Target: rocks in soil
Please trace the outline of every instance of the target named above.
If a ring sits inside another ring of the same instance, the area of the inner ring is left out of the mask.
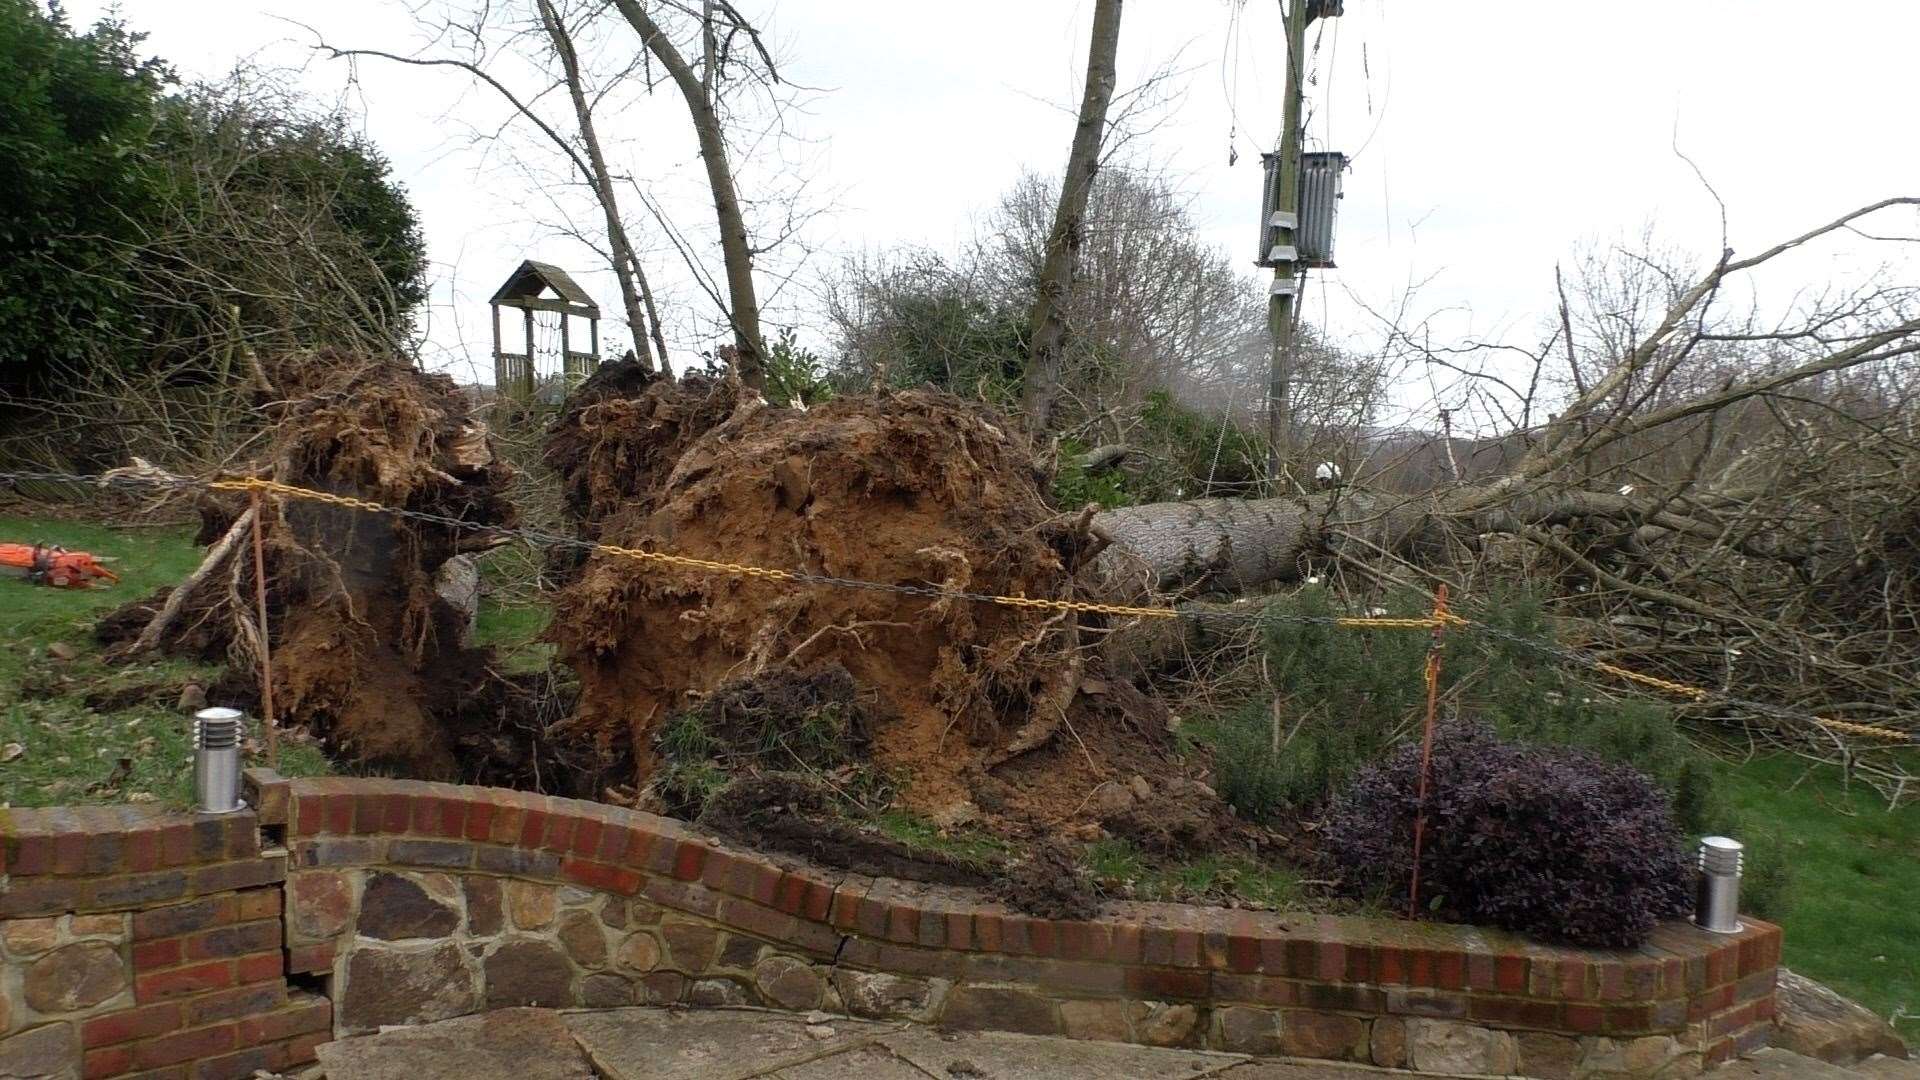
[[[1165,781],[1157,790],[1136,775],[1141,784],[1109,787],[1096,811],[1103,826],[1112,834],[1126,839],[1146,854],[1160,858],[1181,859],[1214,849],[1227,837],[1241,828],[1228,805],[1205,783],[1175,776]]]

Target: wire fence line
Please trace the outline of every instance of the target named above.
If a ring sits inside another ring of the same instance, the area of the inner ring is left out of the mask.
[[[259,478],[206,479],[176,476],[148,468],[90,475],[51,471],[0,471],[0,484],[40,484],[141,493],[193,491],[251,493],[308,501],[428,524],[462,533],[486,535],[545,549],[570,549],[664,567],[808,586],[881,592],[942,601],[960,601],[1072,614],[1099,614],[1122,618],[1171,619],[1260,626],[1282,624],[1319,626],[1347,630],[1454,630],[1504,642],[1576,669],[1588,671],[1700,704],[1742,710],[1780,722],[1892,745],[1920,746],[1920,733],[1820,716],[1681,683],[1614,665],[1590,654],[1454,614],[1441,605],[1424,617],[1367,617],[1308,615],[1268,610],[1239,612],[1164,606],[1126,605],[1071,599],[999,595],[931,585],[898,584],[708,559],[596,542],[530,528],[487,524]]]

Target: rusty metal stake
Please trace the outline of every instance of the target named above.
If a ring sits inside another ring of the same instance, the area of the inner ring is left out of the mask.
[[[250,494],[253,517],[252,544],[253,548],[259,648],[261,665],[260,674],[263,729],[265,733],[268,767],[277,768],[279,764],[279,742],[273,702],[272,676],[263,535],[265,524],[264,509],[260,491],[256,488]]]
[[[1425,681],[1427,693],[1420,772],[1417,793],[1417,807],[1413,833],[1413,857],[1409,905],[1409,918],[1418,918],[1420,874],[1433,741],[1437,710],[1438,682],[1440,673],[1444,631],[1448,616],[1446,583],[1440,583],[1436,591],[1433,613],[1432,641],[1425,664]]]

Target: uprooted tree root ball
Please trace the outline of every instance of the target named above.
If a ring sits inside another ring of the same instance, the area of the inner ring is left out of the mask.
[[[984,816],[1040,828],[1084,816],[1088,793],[1108,779],[1166,767],[1166,726],[1153,704],[1117,689],[1082,694],[1091,670],[1073,621],[1057,612],[884,590],[810,585],[597,555],[558,597],[550,635],[581,682],[580,710],[566,732],[647,781],[660,765],[654,736],[668,720],[721,687],[754,682],[770,672],[844,669],[864,696],[874,767],[898,782],[899,803],[946,825]],[[1029,597],[1086,596],[1075,554],[1085,548],[1084,525],[1048,506],[1027,440],[986,409],[929,391],[844,397],[806,411],[772,408],[728,382],[696,377],[676,381],[610,377],[599,386],[589,384],[556,424],[547,459],[560,471],[584,532],[618,546],[886,584]]]
[[[169,594],[140,600],[103,620],[98,633],[131,653],[152,649],[231,658],[238,670],[253,671],[258,662],[260,633],[254,612],[251,530],[264,524],[273,681],[281,721],[318,735],[336,756],[427,778],[510,778],[524,758],[537,710],[516,699],[533,692],[492,676],[489,655],[466,645],[469,612],[459,610],[435,588],[442,569],[457,556],[494,545],[490,534],[298,499],[262,499],[264,523],[256,522],[246,496],[217,494],[200,506],[209,554],[199,569]],[[502,494],[511,472],[494,454],[486,428],[471,417],[468,397],[447,376],[423,373],[399,358],[319,353],[282,358],[267,367],[261,405],[274,414],[274,433],[266,451],[242,473],[484,526],[513,524],[515,512]],[[490,772],[478,763],[505,758]]]
[[[973,823],[1003,839],[1092,838],[1103,822],[1155,854],[1242,840],[1172,746],[1166,710],[1124,680],[1103,678],[1095,643],[1112,627],[1099,617],[940,595],[932,589],[1016,597],[1097,599],[1088,516],[1054,511],[1030,442],[996,413],[932,391],[848,397],[805,411],[772,408],[724,378],[663,379],[633,365],[608,365],[579,389],[549,428],[545,461],[559,476],[579,536],[622,547],[845,579],[868,585],[829,585],[602,554],[564,568],[549,631],[560,664],[544,675],[504,677],[466,638],[471,614],[442,595],[442,572],[459,557],[487,550],[516,516],[505,494],[512,476],[453,382],[398,362],[326,354],[281,362],[270,369],[274,435],[260,457],[235,472],[434,515],[446,524],[290,497],[263,498],[274,690],[282,722],[317,735],[337,759],[404,775],[499,784],[617,801],[675,814],[744,839],[868,873],[985,886],[1011,873],[1008,899],[1065,912],[1091,904],[1092,884],[1061,855],[953,854],[897,834],[897,811],[942,829]],[[187,581],[104,619],[98,631],[131,653],[155,649],[231,658],[233,673],[252,676],[259,657],[250,551],[255,513],[245,495],[218,493],[200,503],[207,559]]]

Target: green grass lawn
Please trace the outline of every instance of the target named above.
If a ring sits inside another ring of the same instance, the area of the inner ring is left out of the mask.
[[[1838,770],[1783,755],[1756,760],[1725,771],[1723,795],[1753,820],[1775,829],[1786,839],[1792,871],[1789,912],[1780,920],[1785,929],[1784,955],[1787,966],[1862,1002],[1884,1017],[1896,1017],[1896,1026],[1908,1041],[1920,1040],[1920,805],[1911,803],[1893,812],[1870,787],[1844,784]],[[1920,766],[1920,753],[1916,753],[1909,767]]]
[[[148,799],[184,806],[190,793],[190,723],[163,689],[151,700],[105,712],[85,706],[86,693],[128,686],[174,687],[209,671],[177,660],[156,660],[118,669],[102,663],[89,631],[102,612],[177,580],[196,566],[200,555],[184,528],[116,528],[0,515],[0,540],[55,543],[118,559],[111,565],[124,579],[116,586],[86,590],[51,589],[0,576],[0,758],[0,803],[28,806]],[[1725,769],[1724,796],[1749,818],[1787,837],[1794,876],[1784,944],[1788,966],[1858,999],[1883,1016],[1896,1016],[1904,1036],[1920,1040],[1920,804],[1892,811],[1866,787],[1847,788],[1834,769],[1812,768],[1792,757],[1772,757]],[[1202,895],[1226,887],[1267,903],[1282,904],[1298,890],[1289,874],[1211,859],[1165,872],[1148,872],[1124,845],[1110,844],[1098,851],[1095,868],[1103,877],[1131,880],[1145,893]],[[537,670],[547,664],[551,647],[536,641],[549,613],[541,606],[497,607],[483,602],[476,641],[503,649],[508,669]],[[287,746],[280,769],[291,776],[325,772],[327,764],[311,747]],[[904,839],[919,838],[920,825],[896,814],[885,825]],[[71,660],[52,659],[46,649],[58,641],[75,651]],[[129,776],[113,776],[122,757],[133,762]]]
[[[214,672],[203,666],[159,657],[123,667],[105,664],[90,634],[94,622],[102,613],[183,577],[200,562],[188,529],[176,527],[112,528],[46,519],[0,515],[0,541],[53,543],[117,560],[108,565],[122,577],[118,584],[79,590],[30,585],[18,577],[0,576],[0,760],[0,803],[17,807],[150,800],[183,807],[191,801],[191,720],[175,708],[180,687],[189,681],[207,681]],[[283,746],[280,769],[289,776],[326,772],[326,760],[310,746]],[[85,698],[117,691],[142,699],[122,707],[89,708]],[[69,659],[48,652],[57,642],[72,651]]]
[[[494,647],[500,653],[503,671],[512,673],[544,671],[551,664],[554,648],[552,644],[538,640],[550,621],[551,609],[544,605],[499,605],[491,603],[483,597],[472,639],[474,645]]]
[[[1333,904],[1303,889],[1298,872],[1291,866],[1262,862],[1246,856],[1204,855],[1174,866],[1154,866],[1129,842],[1115,837],[1095,842],[1088,851],[1089,869],[1103,887],[1138,900],[1176,902],[1236,900],[1275,910],[1305,909],[1352,910],[1352,904]]]

